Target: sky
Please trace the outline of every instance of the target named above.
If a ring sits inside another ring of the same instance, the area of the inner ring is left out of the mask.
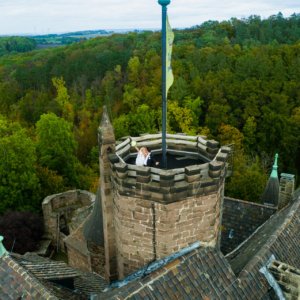
[[[41,34],[76,31],[86,30],[109,29],[132,29],[161,28],[161,7],[156,0],[44,0],[0,0],[0,35],[8,35],[24,33],[31,34]],[[170,23],[173,28],[185,28],[200,24],[208,20],[227,20],[233,17],[240,18],[252,15],[260,15],[263,19],[282,11],[283,17],[288,17],[295,12],[300,13],[300,0],[243,0],[245,1],[231,0],[224,1],[218,0],[171,0],[171,4],[168,7],[168,12]]]

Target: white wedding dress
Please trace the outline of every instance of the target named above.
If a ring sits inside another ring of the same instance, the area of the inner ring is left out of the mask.
[[[144,162],[145,158],[142,151],[143,149],[142,147],[138,153],[136,160],[136,165],[139,166],[144,166]]]

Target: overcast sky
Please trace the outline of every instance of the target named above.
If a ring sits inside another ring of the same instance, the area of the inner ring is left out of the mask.
[[[35,33],[35,26],[37,34],[46,33],[61,32],[102,29],[124,29],[147,28],[159,28],[161,25],[161,6],[158,5],[157,0],[34,0],[0,0],[0,34]],[[208,20],[227,20],[233,17],[241,18],[256,14],[266,18],[281,11],[286,18],[295,12],[300,13],[300,0],[255,0],[251,1],[247,0],[242,1],[234,0],[223,1],[219,0],[172,0],[168,8],[169,17],[172,28],[188,27],[199,24]]]

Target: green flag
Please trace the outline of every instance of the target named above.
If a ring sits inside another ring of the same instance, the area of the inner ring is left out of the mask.
[[[166,44],[167,42],[166,49],[166,96],[167,96],[169,88],[171,87],[174,81],[174,78],[171,66],[172,49],[173,45],[174,38],[174,34],[170,25],[169,22],[168,15],[167,18],[167,29]]]

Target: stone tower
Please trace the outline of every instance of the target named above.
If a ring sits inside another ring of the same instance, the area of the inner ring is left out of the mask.
[[[110,176],[111,169],[110,164],[109,155],[115,154],[115,139],[113,127],[110,122],[106,106],[104,105],[102,119],[98,131],[99,158],[100,174],[100,178],[95,206],[93,210],[92,214],[83,231],[88,244],[89,258],[89,262],[91,266],[91,270],[100,273],[104,271],[107,282],[109,285],[109,282],[117,279],[117,265],[116,260],[115,237],[113,206],[113,201],[112,186]]]
[[[204,136],[167,135],[168,153],[178,155],[183,159],[192,158],[195,164],[175,169],[167,171],[155,168],[137,166],[125,162],[131,157],[136,157],[136,150],[131,145],[131,141],[137,141],[137,147],[151,145],[152,152],[161,153],[161,134],[145,135],[134,138],[124,138],[122,143],[115,146],[114,132],[105,107],[98,133],[100,168],[100,182],[94,211],[84,229],[84,233],[87,240],[92,271],[103,269],[103,249],[105,253],[105,275],[107,283],[117,279],[122,280],[129,274],[146,266],[150,263],[170,255],[198,241],[209,244],[216,244],[218,239],[221,213],[220,209],[223,186],[228,166],[228,153],[230,149],[225,147],[219,149],[218,143],[214,141],[207,141]]]
[[[112,181],[113,187],[115,231],[118,273],[118,279],[121,280],[129,274],[146,266],[151,262],[168,256],[198,241],[215,244],[218,238],[220,223],[220,205],[223,185],[228,165],[227,161],[229,149],[224,147],[218,152],[218,144],[214,141],[205,141],[206,145],[205,149],[206,157],[216,158],[206,163],[168,171],[160,170],[148,167],[140,167],[118,162],[115,156],[110,156]],[[130,152],[130,146],[124,146],[124,151],[118,151],[125,161]],[[185,151],[191,148],[168,145],[169,151]]]

